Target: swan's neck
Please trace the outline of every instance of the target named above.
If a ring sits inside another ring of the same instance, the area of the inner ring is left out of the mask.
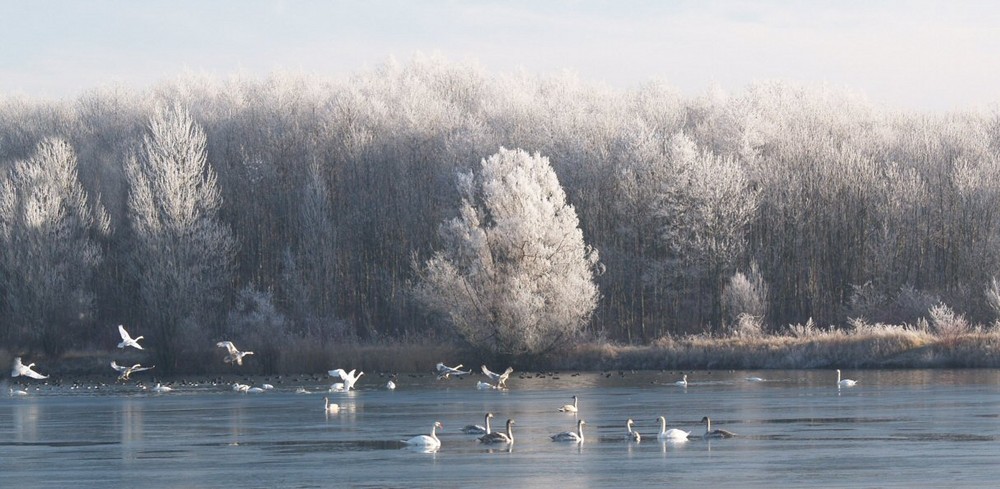
[[[490,417],[487,415],[485,418],[485,426],[486,434],[490,434],[491,430]]]
[[[837,382],[840,383],[841,379],[841,374],[840,370],[837,370]]]
[[[513,442],[512,425],[512,423],[508,422],[507,421],[506,428],[507,435],[510,441]]]
[[[710,433],[711,431],[711,420],[707,418],[706,419],[706,433]]]
[[[577,433],[580,440],[583,440],[583,428],[582,430],[583,423],[578,423],[578,429]]]
[[[661,429],[661,434],[666,434],[666,423],[665,418],[661,417],[660,419]]]
[[[436,441],[439,441],[438,437],[436,435],[436,431],[437,425],[433,425],[432,427],[432,431],[431,432],[430,437]]]

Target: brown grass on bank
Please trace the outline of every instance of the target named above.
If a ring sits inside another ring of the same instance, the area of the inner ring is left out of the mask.
[[[519,370],[547,370],[552,369],[594,371],[616,369],[654,370],[659,369],[800,369],[823,368],[1000,368],[1000,326],[971,328],[963,334],[939,334],[925,324],[911,325],[868,324],[855,320],[849,330],[817,328],[810,324],[789,326],[787,334],[723,336],[697,335],[678,337],[666,336],[648,345],[620,345],[602,341],[582,342],[566,351],[543,358],[517,361],[514,365]],[[251,356],[240,369],[225,365],[215,350],[199,353],[197,367],[192,372],[208,374],[238,373],[247,375],[264,374],[324,373],[332,368],[357,369],[373,374],[379,372],[430,372],[438,362],[453,364],[462,363],[473,369],[489,360],[453,344],[427,341],[362,343],[357,342],[325,343],[302,339],[286,342],[268,368]],[[107,362],[110,356],[139,356],[142,352],[69,352],[59,359],[31,358],[39,363],[39,371],[60,376],[102,374],[111,375]],[[0,366],[10,364],[15,353],[0,349]]]

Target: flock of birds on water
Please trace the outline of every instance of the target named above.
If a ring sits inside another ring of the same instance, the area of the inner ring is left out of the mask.
[[[735,433],[722,429],[712,429],[711,419],[706,415],[701,421],[705,426],[705,432],[699,435],[675,428],[668,429],[665,416],[661,416],[656,420],[661,427],[656,439],[662,442],[681,443],[694,439],[720,439],[736,437]],[[484,444],[512,445],[514,441],[513,427],[516,423],[514,419],[507,419],[503,431],[493,431],[491,424],[494,414],[490,411],[484,415],[484,425],[470,424],[461,429],[464,434],[478,435],[478,441]],[[442,445],[436,431],[443,428],[442,422],[434,421],[429,435],[419,435],[399,441],[405,445],[435,452]],[[482,390],[507,390],[506,382],[514,370],[510,367],[500,373],[494,372],[485,365],[481,365],[481,372],[490,382],[477,381],[476,388]],[[330,385],[329,392],[349,392],[364,374],[354,369],[349,372],[339,368],[327,371],[328,375],[343,381]],[[230,341],[219,341],[215,346],[225,349],[224,363],[241,366],[246,356],[253,355],[253,351],[241,351]],[[35,363],[24,364],[21,357],[15,357],[12,365],[11,378],[25,377],[42,380],[50,377],[34,370]],[[586,424],[585,419],[577,419],[575,430],[556,433],[549,437],[554,442],[583,443],[585,439],[583,429]],[[438,362],[434,372],[438,380],[469,375],[473,370],[463,370],[463,364],[452,367]],[[109,364],[118,374],[118,381],[128,381],[132,374],[156,368],[143,366],[139,363],[129,366],[119,365],[114,359]],[[116,346],[120,349],[131,347],[140,350],[145,350],[139,343],[143,336],[132,338],[122,324],[117,326],[122,341]],[[273,385],[265,383],[258,387],[237,382],[232,385],[234,391],[246,393],[258,393],[273,389]],[[643,436],[633,428],[635,422],[630,418],[625,421],[624,440],[639,442]],[[566,404],[558,408],[558,412],[579,415],[579,396],[573,395],[571,404]],[[858,384],[856,380],[842,378],[840,369],[836,369],[836,387],[852,387]],[[341,408],[327,396],[324,400],[324,412],[328,414],[338,414]],[[149,390],[155,393],[169,393],[174,389],[158,383]],[[397,375],[393,373],[385,385],[385,389],[396,390]],[[22,389],[10,388],[10,396],[25,396],[29,393]],[[674,384],[685,389],[688,385],[688,378],[686,374]],[[746,377],[747,382],[761,382],[765,380],[758,377]],[[311,393],[300,386],[295,392],[300,394]]]

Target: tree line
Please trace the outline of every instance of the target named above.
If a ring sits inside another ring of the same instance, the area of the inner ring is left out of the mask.
[[[284,335],[314,338],[318,341],[453,338],[453,319],[421,297],[425,268],[442,250],[482,161],[508,147],[546,159],[578,219],[583,241],[600,255],[595,308],[581,327],[589,336],[642,343],[669,334],[725,330],[750,315],[766,331],[805,321],[846,326],[850,318],[899,323],[913,322],[941,303],[977,322],[993,322],[1000,254],[1000,117],[996,111],[935,113],[889,110],[844,90],[776,82],[757,83],[730,95],[714,88],[690,97],[659,81],[619,90],[568,75],[499,74],[435,58],[417,57],[406,63],[389,62],[341,80],[279,73],[263,79],[189,76],[147,88],[101,87],[64,100],[39,100],[0,94],[0,308],[0,341],[9,348],[59,351],[107,344],[119,322],[168,342],[171,357],[228,335],[267,345]]]

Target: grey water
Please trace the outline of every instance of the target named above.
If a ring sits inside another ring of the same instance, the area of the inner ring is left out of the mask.
[[[475,487],[612,487],[645,485],[684,487],[706,484],[724,487],[994,487],[1000,475],[1000,370],[940,370],[844,371],[845,376],[859,381],[857,387],[837,388],[835,371],[689,372],[687,388],[674,385],[678,372],[637,372],[513,374],[506,391],[476,390],[477,376],[437,381],[432,375],[399,375],[396,391],[387,390],[378,375],[366,374],[351,393],[329,393],[326,381],[283,382],[261,394],[236,393],[226,384],[175,385],[175,391],[156,395],[132,385],[102,386],[30,384],[27,395],[10,395],[6,384],[0,404],[0,487],[32,488],[93,487],[185,488],[218,487]],[[703,434],[702,416],[711,416],[713,426],[735,432],[737,438],[666,443],[657,441],[658,416],[666,416],[668,426]],[[506,419],[515,419],[513,446],[486,446],[460,431],[466,424],[481,424],[485,412],[495,412],[494,428],[501,430]],[[434,421],[442,422],[440,450],[428,453],[406,447],[400,440],[429,432]],[[551,442],[550,434],[575,429],[576,419],[586,419],[583,444]],[[624,440],[626,418],[632,418],[643,437],[639,443]],[[578,415],[556,411],[579,396]],[[342,407],[336,415],[324,412],[324,395]],[[299,386],[310,390],[309,394],[294,393]]]

